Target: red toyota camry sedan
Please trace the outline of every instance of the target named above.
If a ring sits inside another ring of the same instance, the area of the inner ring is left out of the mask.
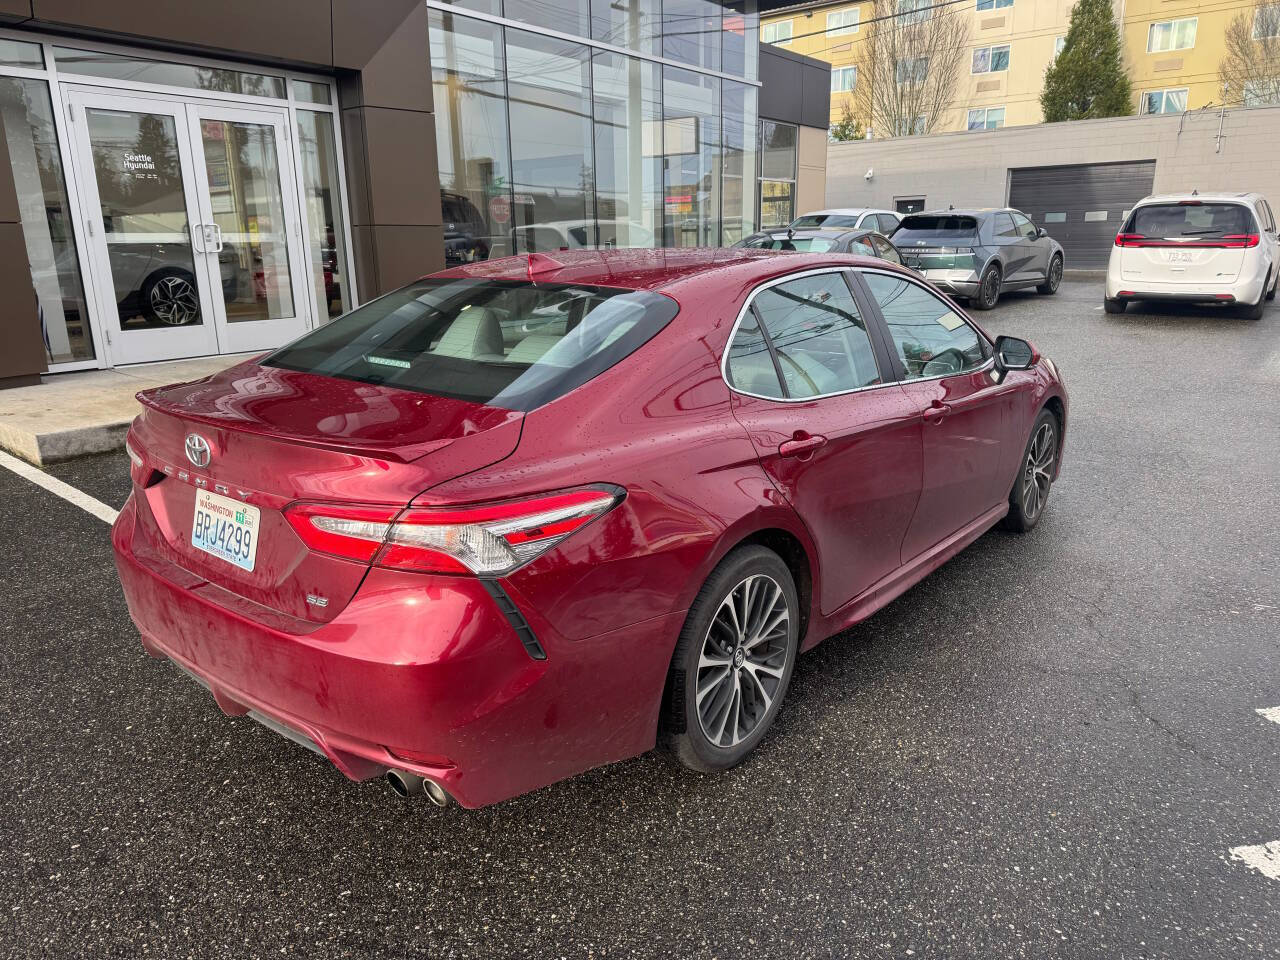
[[[146,391],[128,439],[134,489],[112,532],[120,578],[146,650],[192,673],[229,715],[248,715],[323,755],[352,780],[387,775],[397,790],[475,808],[664,744],[695,770],[728,769],[761,742],[779,712],[799,653],[873,613],[999,522],[1025,532],[1040,520],[1061,460],[1068,405],[1059,372],[1025,340],[991,337],[914,273],[872,258],[702,249],[537,254],[448,269],[386,295],[270,354],[196,382]]]

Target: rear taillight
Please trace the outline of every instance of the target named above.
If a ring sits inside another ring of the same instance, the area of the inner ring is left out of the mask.
[[[1193,240],[1150,238],[1141,234],[1121,233],[1115,237],[1115,247],[1149,247],[1199,249],[1207,248],[1218,249],[1225,248],[1229,249],[1252,248],[1258,246],[1261,237],[1257,234],[1241,234]]]
[[[319,552],[390,568],[439,573],[471,573],[486,576],[502,576],[532,560],[615,506],[623,495],[614,488],[583,488],[514,501],[455,507],[402,508],[324,503],[297,503],[286,511],[287,519],[307,546]]]
[[[1240,234],[1223,236],[1221,246],[1225,247],[1252,248],[1258,246],[1260,239],[1259,234]]]
[[[1133,233],[1122,233],[1117,234],[1115,241],[1115,246],[1119,247],[1132,246],[1140,246],[1142,241],[1148,240],[1144,235]]]

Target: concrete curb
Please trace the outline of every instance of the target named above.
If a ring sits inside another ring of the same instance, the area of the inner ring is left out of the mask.
[[[37,433],[0,423],[0,448],[40,468],[55,462],[83,456],[114,451],[123,447],[131,419],[123,421],[42,433]]]

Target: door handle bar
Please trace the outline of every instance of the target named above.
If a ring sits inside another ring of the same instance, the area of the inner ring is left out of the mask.
[[[925,409],[922,413],[923,418],[927,421],[931,420],[935,423],[941,423],[944,418],[953,411],[951,405],[935,399],[932,403],[930,407]]]
[[[785,441],[780,444],[778,450],[780,457],[802,457],[821,447],[827,443],[827,437],[819,435],[800,437]]]

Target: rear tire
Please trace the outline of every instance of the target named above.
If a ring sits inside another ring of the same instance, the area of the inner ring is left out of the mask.
[[[1009,495],[1010,509],[1003,522],[1006,529],[1021,533],[1027,532],[1035,527],[1043,515],[1050,492],[1059,449],[1059,424],[1056,416],[1049,409],[1042,409],[1035,421],[1016,477]]]
[[[1104,298],[1103,304],[1103,308],[1106,314],[1123,314],[1127,306],[1127,302],[1123,301]]]
[[[1063,259],[1061,255],[1055,254],[1051,261],[1045,282],[1037,286],[1037,291],[1042,294],[1051,295],[1057,293],[1063,274]]]
[[[1275,299],[1277,292],[1277,286],[1280,286],[1280,277],[1272,277],[1273,281],[1270,286],[1265,295],[1265,300],[1272,301]]]
[[[790,681],[798,651],[799,602],[793,578],[782,558],[764,546],[750,545],[733,550],[712,572],[691,606],[675,650],[667,684],[664,720],[666,745],[687,768],[703,772],[723,771],[737,765],[763,739],[776,717]]]
[[[978,310],[989,310],[995,307],[999,300],[1002,276],[999,266],[993,263],[983,272],[977,293],[971,300],[972,305]]]

